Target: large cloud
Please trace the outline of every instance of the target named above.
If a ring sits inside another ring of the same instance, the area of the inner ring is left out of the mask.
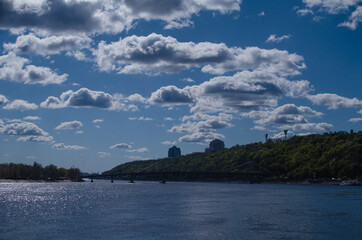
[[[193,102],[194,100],[188,88],[186,89],[179,89],[178,87],[174,86],[164,86],[166,87],[162,87],[151,94],[151,96],[149,99],[150,102],[154,104],[169,105],[189,104]]]
[[[286,129],[291,130],[295,132],[309,133],[314,132],[322,132],[329,131],[333,128],[333,124],[323,123],[310,123],[307,118],[315,117],[319,117],[325,114],[316,111],[306,106],[297,106],[294,104],[287,104],[270,110],[256,111],[252,111],[240,114],[241,116],[248,117],[258,119],[253,122],[257,124],[253,129],[256,130],[266,131],[267,129],[272,130],[282,130]]]
[[[192,133],[179,138],[179,142],[208,142],[215,138],[223,138],[225,137],[221,134],[216,133],[217,130],[227,128],[235,126],[229,122],[234,117],[229,114],[220,113],[217,115],[213,115],[201,113],[196,113],[190,116],[184,116],[182,119],[183,123],[174,126],[167,132],[176,133]]]
[[[277,100],[285,95],[291,97],[299,97],[307,95],[312,89],[308,81],[290,81],[271,73],[259,71],[243,71],[230,76],[219,76],[206,81],[199,85],[195,85],[181,89],[173,86],[162,87],[150,95],[150,102],[154,104],[170,105],[187,104],[193,103],[195,105],[191,109],[192,112],[207,112],[249,110],[258,109],[266,107],[275,107],[277,104]]]
[[[0,56],[0,79],[10,81],[17,82],[21,82],[27,84],[40,84],[44,85],[51,84],[60,84],[67,80],[68,74],[59,75],[54,72],[49,68],[45,67],[40,67],[32,65],[28,65],[30,61],[28,59],[16,56],[12,51],[6,55]]]
[[[60,0],[56,1],[46,0],[34,1],[12,0],[2,0],[0,7],[0,15],[3,19],[0,23],[0,28],[39,30],[54,33],[117,33],[121,32],[126,28],[131,28],[135,20],[140,19],[144,19],[148,20],[157,19],[167,22],[166,28],[188,26],[192,24],[190,19],[192,15],[204,10],[217,11],[221,13],[240,10],[239,4],[242,0],[229,0],[225,1],[205,0],[143,0],[139,1],[123,0],[125,1],[113,0],[102,1],[100,0]]]
[[[102,40],[99,44],[98,47],[94,52],[99,68],[104,71],[116,71],[120,73],[132,74],[141,73],[149,74],[168,73],[174,73],[194,67],[200,68],[204,72],[214,74],[221,74],[231,71],[257,69],[261,69],[281,75],[294,75],[299,74],[301,69],[305,68],[303,57],[298,55],[276,49],[267,50],[256,47],[249,47],[244,49],[236,47],[228,47],[222,43],[219,44],[207,42],[196,43],[192,42],[179,42],[174,38],[153,33],[147,36],[130,36],[115,42],[108,44]]]
[[[30,122],[24,122],[20,121],[22,122],[16,122],[8,124],[0,124],[0,133],[3,135],[25,135],[44,136],[48,136],[49,134],[40,128],[35,124]]]
[[[182,104],[186,104],[190,106],[190,110],[194,115],[182,117],[182,123],[173,127],[167,131],[174,133],[193,133],[182,137],[178,141],[198,142],[198,140],[202,141],[209,141],[212,136],[217,137],[216,129],[228,128],[234,126],[230,122],[233,118],[233,114],[243,111],[255,110],[243,115],[253,118],[259,118],[256,123],[262,125],[278,125],[302,123],[308,123],[306,117],[312,117],[323,115],[307,107],[298,107],[292,104],[282,106],[274,110],[263,110],[277,107],[278,99],[286,96],[294,98],[307,96],[309,92],[313,90],[309,82],[304,80],[296,81],[292,81],[267,71],[243,71],[230,76],[221,76],[215,77],[198,85],[188,86],[181,89],[174,86],[163,87],[152,93],[149,102],[153,104],[157,104],[169,106]]]
[[[362,107],[362,100],[360,100],[356,98],[352,98],[352,99],[340,96],[336,94],[326,93],[322,93],[324,94],[309,95],[306,97],[310,100],[315,104],[328,106],[329,109],[348,108],[353,108]]]
[[[88,48],[91,41],[91,39],[87,37],[75,36],[54,36],[42,38],[37,37],[34,34],[24,35],[18,37],[15,43],[10,43],[4,44],[4,50],[22,54],[38,54],[44,56],[46,56],[54,54],[58,54],[63,51],[67,51],[71,54],[75,52],[84,48]]]
[[[197,86],[195,85],[191,87],[194,94],[198,95],[198,100],[205,98],[204,101],[198,101],[194,110],[201,109],[205,109],[207,110],[214,105],[221,108],[229,108],[237,110],[250,109],[257,109],[265,107],[277,106],[277,99],[285,95],[292,97],[305,96],[311,89],[308,81],[290,81],[284,78],[279,77],[274,74],[258,71],[249,72],[248,70],[234,74],[233,76],[224,76],[216,77]]]
[[[48,133],[39,127],[35,124],[30,122],[21,121],[9,121],[8,119],[8,124],[4,123],[4,121],[0,119],[0,134],[3,135],[9,135],[22,136],[17,139],[17,141],[27,142],[25,141],[42,142],[51,142],[53,141],[53,137],[48,134],[50,133]]]
[[[179,142],[206,142],[215,138],[221,138],[224,136],[215,132],[218,129],[228,128],[234,126],[230,122],[233,118],[232,114],[240,111],[259,110],[250,112],[251,115],[244,115],[254,118],[262,116],[256,116],[257,113],[265,116],[260,124],[277,124],[308,123],[304,116],[320,116],[321,114],[307,107],[298,107],[294,105],[286,105],[275,110],[273,119],[270,115],[270,112],[262,112],[261,110],[267,108],[276,107],[279,98],[286,96],[293,97],[305,97],[312,89],[308,81],[303,80],[299,81],[291,81],[270,72],[256,71],[243,71],[230,76],[221,76],[213,78],[198,85],[188,86],[182,89],[172,86],[162,87],[154,92],[149,99],[149,103],[170,106],[184,104],[190,105],[190,110],[194,115],[182,117],[183,123],[172,127],[168,131],[174,133],[193,133],[179,138]],[[219,115],[211,115],[217,113]]]
[[[132,104],[127,104],[121,95],[116,95],[118,96],[113,96],[107,93],[100,91],[93,91],[86,88],[82,88],[75,92],[71,90],[65,92],[61,94],[60,98],[52,96],[48,97],[45,101],[40,104],[41,107],[46,108],[53,108],[76,107],[93,107],[106,109],[111,110],[134,111],[138,110],[136,106]]]
[[[308,123],[306,117],[313,117],[322,116],[323,114],[314,110],[309,107],[305,106],[297,106],[293,104],[286,104],[272,110],[266,111],[251,111],[246,113],[242,113],[241,116],[246,116],[251,118],[255,118],[259,119],[254,122],[262,125],[274,125],[289,124]]]
[[[120,16],[126,12],[115,8],[116,1],[103,1],[109,3],[104,5],[99,1],[86,1],[67,0],[52,1],[48,0],[38,1],[31,1],[13,0],[15,1],[6,0],[1,3],[0,13],[3,17],[0,26],[2,28],[39,30],[54,33],[72,33],[85,32],[89,33],[102,32],[122,31],[127,23],[127,19]],[[111,27],[111,18],[114,18],[113,24],[113,31]],[[106,6],[113,7],[108,12]]]

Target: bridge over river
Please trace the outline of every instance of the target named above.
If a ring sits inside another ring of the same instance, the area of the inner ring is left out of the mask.
[[[150,168],[154,166],[160,162],[158,162],[139,171],[135,172],[113,173],[100,174],[88,175],[84,175],[83,178],[89,178],[93,183],[93,179],[110,179],[112,183],[114,179],[121,179],[128,180],[133,183],[135,179],[150,180],[155,180],[159,181],[163,183],[170,180],[240,180],[245,179],[251,182],[257,182],[261,179],[276,177],[279,177],[279,175],[272,172],[256,163],[252,161],[249,161],[234,167],[228,169],[209,171],[145,171]]]

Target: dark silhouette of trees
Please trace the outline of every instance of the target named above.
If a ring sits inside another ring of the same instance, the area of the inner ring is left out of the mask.
[[[30,176],[30,178],[34,180],[41,179],[42,175],[42,171],[43,169],[42,165],[37,163],[38,162],[34,162],[33,166],[32,167],[32,172]]]
[[[46,176],[48,176],[48,179],[52,181],[55,181],[58,177],[58,170],[56,166],[51,164],[51,165],[45,167],[44,170]]]
[[[43,166],[35,161],[32,166],[30,165],[10,163],[8,164],[0,164],[0,178],[5,179],[22,179],[37,180],[41,180],[54,181],[67,179],[73,181],[82,181],[81,175],[81,171],[76,168],[67,169],[63,168],[58,168],[52,164],[45,167],[41,167]]]
[[[68,178],[72,181],[81,181],[82,179],[82,175],[79,169],[75,168],[70,168],[68,171]]]

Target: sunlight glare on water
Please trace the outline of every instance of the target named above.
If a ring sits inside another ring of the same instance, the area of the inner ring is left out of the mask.
[[[161,184],[153,182],[138,182],[131,184],[117,180],[113,184],[108,181],[97,181],[93,183],[0,183],[0,239],[170,239],[329,239],[361,239],[362,188],[358,187],[288,185],[256,184],[258,185],[214,183],[173,183]]]

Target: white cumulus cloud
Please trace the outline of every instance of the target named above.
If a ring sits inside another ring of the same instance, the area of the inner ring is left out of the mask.
[[[318,117],[323,115],[323,113],[313,110],[309,107],[305,106],[297,106],[294,104],[286,104],[271,110],[259,111],[252,111],[240,114],[241,116],[259,119],[254,122],[261,125],[279,125],[285,124],[308,123],[306,117]]]
[[[36,121],[41,120],[41,118],[37,116],[29,116],[22,118],[27,121]]]
[[[266,42],[270,43],[270,42],[274,43],[278,43],[282,41],[290,38],[292,36],[290,35],[284,35],[279,37],[274,34],[273,34],[271,35],[270,35],[266,41]]]
[[[126,100],[123,96],[119,95],[111,95],[102,91],[96,91],[90,90],[86,88],[82,88],[77,91],[68,90],[68,91],[62,93],[58,99],[58,97],[50,96],[39,105],[44,108],[60,108],[71,107],[78,108],[82,107],[89,108],[91,107],[111,110],[134,111],[138,111],[138,107],[132,104],[128,104]]]
[[[107,152],[99,152],[97,153],[99,158],[104,158],[111,157],[111,154]]]
[[[303,0],[303,1],[307,8],[306,9],[298,10],[297,13],[303,16],[310,14],[314,14],[313,9],[317,9],[317,12],[324,12],[328,14],[349,14],[348,20],[347,20],[337,25],[341,27],[346,27],[352,30],[356,30],[360,22],[362,22],[362,8],[361,4],[362,0]],[[317,20],[322,17],[316,16],[313,18]]]
[[[133,152],[140,153],[149,152],[149,149],[145,147],[141,147],[143,148],[134,149],[130,149],[126,151],[128,152],[135,153]]]
[[[352,98],[352,99],[340,96],[336,94],[328,93],[321,93],[323,94],[309,95],[306,97],[315,104],[328,106],[329,109],[348,108],[353,108],[362,107],[362,100],[360,100],[356,98]]]
[[[290,129],[296,132],[325,132],[330,131],[335,127],[331,124],[327,123],[299,123],[292,125],[288,125],[280,126],[279,129]]]
[[[361,24],[362,20],[362,6],[358,6],[354,12],[352,12],[352,13],[347,21],[344,22],[339,24],[338,26],[345,27],[347,27],[351,29],[352,30],[356,30],[360,22]]]
[[[17,140],[17,141],[24,142],[32,141],[33,142],[51,142],[53,141],[53,137],[49,135],[49,133],[45,131],[35,124],[30,122],[21,121],[16,119],[16,121],[6,120],[7,122],[6,124],[1,118],[0,120],[0,134],[3,135],[11,135],[20,136]]]
[[[303,0],[303,1],[308,8],[318,7],[319,8],[331,14],[335,14],[347,11],[350,7],[357,6],[357,4],[362,1],[360,0]]]
[[[362,118],[352,118],[348,121],[351,122],[356,122],[354,123],[362,121]]]
[[[110,149],[128,149],[132,148],[132,146],[126,143],[120,143],[116,144],[110,147]]]
[[[33,136],[26,136],[20,137],[16,140],[18,141],[23,142],[53,142],[54,140],[52,136],[37,136],[31,135]]]
[[[192,142],[203,143],[207,143],[215,139],[225,139],[225,137],[224,135],[213,132],[196,132],[191,134],[183,136],[178,139],[179,142]]]
[[[30,30],[42,32],[44,34],[65,34],[70,35],[86,33],[86,34],[107,33],[119,33],[126,29],[131,29],[135,22],[141,19],[148,20],[160,20],[166,23],[165,28],[175,28],[186,27],[192,25],[191,17],[197,14],[201,11],[215,11],[223,14],[235,11],[239,11],[241,0],[226,0],[222,1],[208,0],[143,0],[139,1],[129,0],[109,0],[105,1],[99,0],[59,0],[55,1],[49,0],[32,1],[16,0],[2,0],[2,20],[0,23],[0,28],[15,30]],[[61,24],[58,19],[62,19]]]
[[[58,75],[54,71],[47,67],[40,67],[28,64],[31,62],[28,59],[16,56],[14,53],[11,52],[6,55],[0,56],[0,79],[3,80],[28,84],[40,84],[44,85],[53,84],[60,84],[67,80],[68,76],[67,74]]]
[[[82,150],[87,149],[83,146],[75,145],[66,145],[63,143],[56,143],[52,145],[52,148],[58,150]]]
[[[95,55],[97,63],[101,71],[115,71],[119,73],[130,74],[137,74],[142,73],[147,74],[174,73],[194,67],[199,68],[205,73],[220,74],[227,72],[239,70],[252,70],[256,69],[269,71],[283,76],[300,74],[300,70],[306,68],[303,57],[293,53],[276,49],[267,50],[256,47],[249,47],[244,49],[236,47],[228,47],[223,43],[199,42],[201,43],[187,42],[179,42],[175,38],[153,33],[147,36],[129,36],[114,42],[108,44],[104,41],[99,42],[97,49],[92,53]]]
[[[92,122],[95,124],[100,123],[104,121],[103,119],[94,119]]]
[[[52,36],[48,37],[40,38],[35,35],[31,33],[27,35],[22,35],[18,37],[15,43],[7,43],[3,45],[5,50],[10,52],[14,52],[20,54],[36,54],[44,56],[50,56],[48,55],[58,54],[64,51],[69,52],[69,54],[75,53],[81,49],[85,48],[89,48],[91,40],[90,38],[83,36],[70,36],[72,35],[64,36]]]
[[[142,116],[138,117],[130,117],[127,119],[132,120],[147,121],[151,121],[154,119],[147,117]]]
[[[304,80],[296,81],[291,81],[271,73],[259,71],[244,71],[236,73],[232,76],[219,76],[206,81],[199,85],[195,85],[181,89],[174,86],[168,86],[162,87],[151,94],[149,101],[154,104],[164,105],[168,106],[184,104],[192,104],[191,112],[209,112],[243,110],[249,110],[276,106],[278,98],[285,96],[294,97],[301,97],[306,95],[313,89],[309,82]]]
[[[79,121],[72,121],[68,122],[64,122],[59,125],[54,129],[56,130],[70,130],[77,129],[83,126],[83,124]]]
[[[174,145],[178,142],[176,141],[165,141],[161,142],[163,145]]]
[[[20,111],[29,110],[34,110],[38,109],[38,106],[36,104],[27,102],[28,101],[18,99],[10,102],[8,104],[3,107],[3,109],[8,110],[16,110]]]
[[[4,104],[8,102],[8,100],[5,96],[0,94],[0,105]]]

